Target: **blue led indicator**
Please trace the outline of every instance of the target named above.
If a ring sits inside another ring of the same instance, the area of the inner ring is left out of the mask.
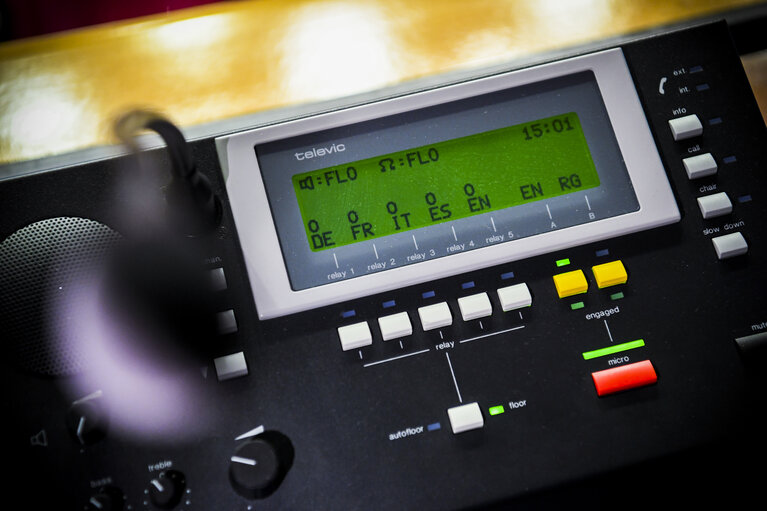
[[[431,424],[430,423],[427,427],[428,432],[429,431],[433,431],[441,429],[441,426],[439,422]]]
[[[469,289],[474,287],[475,285],[474,281],[470,281],[468,282],[462,283],[462,286],[461,284],[462,289]]]
[[[433,291],[428,291],[423,293],[422,294],[422,298],[426,299],[427,298],[431,298],[435,296],[435,292]]]
[[[609,249],[602,249],[596,251],[596,255],[597,257],[601,257],[608,256],[609,254]]]
[[[715,125],[719,124],[723,122],[721,117],[717,117],[709,120],[709,125]]]
[[[697,65],[690,68],[689,71],[690,74],[697,73],[703,71],[703,70],[702,66],[698,65]]]
[[[383,308],[390,308],[395,306],[396,305],[395,300],[390,300],[382,303]]]
[[[707,83],[703,83],[696,86],[696,90],[699,91],[704,91],[709,89],[710,87]]]
[[[736,162],[737,160],[736,156],[726,156],[728,157],[724,157],[722,161],[727,164]]]
[[[514,272],[508,272],[501,274],[501,280],[506,280],[510,279],[514,277]]]
[[[752,200],[752,196],[749,194],[750,195],[745,195],[738,197],[738,202],[743,203],[749,202]]]
[[[354,310],[348,310],[341,313],[342,318],[347,318],[356,316],[356,311]]]

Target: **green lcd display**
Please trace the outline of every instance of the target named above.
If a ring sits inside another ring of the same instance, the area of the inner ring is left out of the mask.
[[[572,112],[512,126],[294,175],[292,181],[311,250],[315,252],[511,207],[599,186],[600,182],[577,114]]]

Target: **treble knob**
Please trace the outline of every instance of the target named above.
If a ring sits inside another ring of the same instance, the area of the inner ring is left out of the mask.
[[[157,508],[166,510],[171,509],[177,506],[183,496],[186,485],[185,477],[182,472],[175,470],[169,470],[161,473],[155,478],[150,481],[148,492],[151,503]]]
[[[249,499],[261,499],[269,496],[279,487],[287,473],[292,466],[294,455],[293,447],[289,439],[284,435],[276,431],[266,431],[249,440],[238,448],[230,460],[229,473],[230,481],[235,491],[242,496]]]

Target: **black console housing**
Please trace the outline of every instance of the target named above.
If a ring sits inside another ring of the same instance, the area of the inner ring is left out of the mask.
[[[767,132],[725,23],[720,21],[621,44],[682,215],[679,223],[279,318],[259,321],[236,232],[249,226],[234,224],[213,138],[191,143],[197,166],[208,176],[223,204],[222,225],[206,242],[201,271],[223,268],[227,285],[212,295],[216,311],[234,311],[236,326],[213,340],[198,382],[206,395],[189,415],[211,425],[177,439],[135,438],[110,425],[103,439],[83,444],[66,424],[71,403],[101,389],[87,387],[74,396],[68,386],[88,367],[45,374],[17,343],[33,342],[17,333],[2,332],[4,344],[22,355],[4,357],[2,377],[13,490],[35,510],[52,500],[58,509],[97,509],[95,501],[123,510],[159,509],[165,501],[178,510],[321,509],[456,509],[499,506],[633,506],[664,502],[701,504],[714,497],[745,498],[759,491],[756,468],[764,458],[765,363],[756,350],[740,349],[744,341],[767,343],[767,268]],[[131,194],[120,186],[129,157],[118,157],[0,181],[0,239],[5,240],[38,221],[66,217],[90,219],[120,234],[128,229]],[[426,332],[418,328],[402,342],[382,342],[376,329],[372,346],[342,352],[337,328],[403,311],[418,325],[417,307],[446,300],[456,321],[449,327]],[[591,373],[645,360],[650,360],[657,373],[657,383],[599,398]],[[273,456],[274,474],[252,474],[266,490],[233,490],[229,467],[244,443],[263,437],[263,456]],[[484,427],[453,435],[446,410],[460,403],[479,402]],[[486,291],[493,304],[493,314],[481,321],[460,322],[457,298]],[[588,293],[560,300],[551,277],[568,269],[583,269],[590,283]],[[531,308],[503,313],[495,290],[525,281],[534,299]],[[620,259],[629,273],[627,283],[597,290],[590,267]],[[729,215],[704,220],[697,198],[725,191],[734,206]],[[711,239],[739,231],[748,244],[747,253],[720,261]],[[44,320],[47,308],[11,308],[6,300],[0,313],[22,330]],[[682,159],[710,152],[719,166],[715,175],[689,180]],[[695,113],[704,125],[701,136],[675,142],[668,121]],[[219,382],[213,358],[242,353],[248,373]],[[642,338],[644,347],[584,361],[583,352]],[[182,497],[157,495],[156,480],[183,474]],[[168,164],[162,148],[146,156],[160,166]],[[7,265],[3,282],[27,282],[25,276],[12,280]],[[503,406],[503,414],[489,415],[492,406]],[[31,319],[6,317],[28,311]],[[560,269],[555,262],[567,258],[570,266]],[[4,288],[3,299],[17,295]]]

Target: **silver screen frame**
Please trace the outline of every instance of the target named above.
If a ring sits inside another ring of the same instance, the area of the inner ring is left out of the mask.
[[[622,51],[616,48],[470,81],[353,107],[217,138],[216,143],[226,180],[226,187],[259,317],[269,319],[396,289],[407,286],[657,227],[680,221],[680,214]],[[254,146],[268,142],[352,124],[589,70],[594,74],[640,207],[638,211],[516,240],[297,291],[292,289]]]

